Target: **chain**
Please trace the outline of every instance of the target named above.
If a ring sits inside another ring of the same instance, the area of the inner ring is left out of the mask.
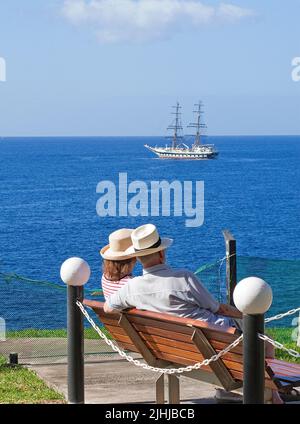
[[[274,347],[285,351],[295,358],[300,358],[300,353],[293,349],[289,349],[287,348],[282,344],[276,341],[275,341],[267,336],[259,333],[258,335],[260,339],[268,342],[274,346]]]
[[[232,343],[224,349],[217,354],[213,355],[210,359],[206,359],[201,362],[195,364],[191,366],[184,367],[178,368],[164,368],[154,367],[144,363],[134,358],[127,354],[112,342],[100,329],[95,323],[86,310],[81,302],[77,300],[76,304],[80,309],[82,313],[86,318],[91,325],[98,334],[105,342],[109,346],[123,358],[137,366],[149,371],[157,372],[165,374],[179,374],[199,369],[203,366],[208,365],[212,362],[216,361],[222,356],[226,354],[240,343],[243,337],[242,335],[238,338]]]
[[[300,307],[291,310],[285,313],[282,313],[269,318],[265,319],[265,323],[267,323],[276,320],[282,319],[284,317],[292,315],[300,311]]]

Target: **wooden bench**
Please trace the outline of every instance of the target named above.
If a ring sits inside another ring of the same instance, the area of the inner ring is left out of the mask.
[[[219,326],[191,319],[176,317],[171,315],[133,309],[119,314],[108,314],[104,313],[102,302],[84,300],[84,305],[94,310],[105,327],[120,347],[128,351],[140,353],[145,361],[152,366],[163,368],[177,368],[194,364],[212,356],[230,344],[240,336],[240,331],[234,328],[223,329]],[[217,361],[198,370],[183,373],[182,375],[210,383],[229,391],[237,391],[243,387],[243,365],[242,342]],[[284,391],[300,385],[300,365],[279,360],[266,358],[265,378],[266,400],[268,400],[272,389]],[[169,403],[180,403],[178,374],[168,375],[169,391]],[[162,374],[156,382],[156,403],[164,403],[164,375]]]

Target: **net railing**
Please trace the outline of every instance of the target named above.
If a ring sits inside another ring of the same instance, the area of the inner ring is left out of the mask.
[[[0,311],[0,355],[7,356],[14,351],[19,354],[20,362],[26,363],[39,362],[57,362],[66,360],[67,350],[67,317],[66,286],[62,283],[36,280],[13,273],[0,273],[0,294],[1,298]],[[238,281],[246,277],[254,275],[264,279],[272,286],[274,298],[272,306],[267,316],[272,316],[300,305],[300,298],[298,288],[300,281],[300,261],[269,259],[237,256],[237,265]],[[195,272],[201,281],[220,302],[225,303],[227,298],[226,275],[226,259],[224,258],[199,267]],[[115,353],[101,342],[93,330],[85,322],[85,353],[87,358],[93,358],[97,355],[110,356]],[[281,320],[268,323],[270,327],[288,328],[294,336],[298,318],[287,316]],[[101,289],[89,289],[87,284],[84,297],[104,301]]]

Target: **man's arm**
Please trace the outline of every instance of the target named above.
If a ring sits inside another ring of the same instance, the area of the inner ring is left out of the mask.
[[[202,284],[200,280],[196,276],[192,274],[189,280],[191,290],[192,288],[192,293],[197,302],[201,306],[211,311],[216,314],[229,317],[241,319],[243,314],[234,307],[230,305],[224,304],[220,304],[210,293]]]
[[[234,318],[242,319],[242,314],[238,309],[233,306],[226,304],[220,304],[217,314]]]
[[[115,313],[119,312],[119,311],[110,307],[106,301],[103,308],[105,313]]]
[[[107,300],[104,305],[104,312],[107,313],[117,313],[125,309],[128,309],[134,307],[129,300],[130,298],[128,290],[128,285],[133,283],[130,281],[119,289],[119,290],[111,295]]]

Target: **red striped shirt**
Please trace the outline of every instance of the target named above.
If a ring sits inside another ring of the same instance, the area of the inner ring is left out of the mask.
[[[103,275],[102,274],[102,279],[101,281],[103,293],[106,300],[107,300],[107,298],[117,291],[129,281],[134,277],[130,276],[127,276],[118,281],[113,281],[109,280]]]

